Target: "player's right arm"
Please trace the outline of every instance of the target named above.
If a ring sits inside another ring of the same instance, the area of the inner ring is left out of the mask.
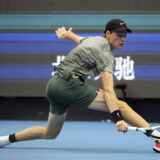
[[[72,33],[72,28],[69,28],[68,30],[64,27],[60,27],[62,28],[59,28],[55,31],[58,38],[61,39],[67,39],[72,41],[78,44],[79,44],[84,37],[78,35],[73,32]]]
[[[113,78],[112,73],[105,71],[101,73],[101,77],[103,86],[104,93],[104,97],[108,107],[112,115],[114,121],[115,121],[118,131],[126,132],[128,127],[127,123],[124,121],[122,116],[118,107],[118,100],[115,93],[114,88]]]

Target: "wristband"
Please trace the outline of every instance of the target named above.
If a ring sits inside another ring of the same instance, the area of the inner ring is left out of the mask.
[[[111,113],[113,119],[115,123],[121,120],[123,120],[122,114],[121,114],[120,110],[116,110]]]

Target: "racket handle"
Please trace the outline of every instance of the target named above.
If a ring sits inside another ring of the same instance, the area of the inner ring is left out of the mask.
[[[146,133],[147,129],[146,131],[147,128],[143,128],[133,127],[131,127],[129,125],[128,130],[135,131],[139,131],[145,133]]]
[[[129,130],[134,131],[138,131],[138,128],[137,127],[133,127],[129,126],[128,129]]]

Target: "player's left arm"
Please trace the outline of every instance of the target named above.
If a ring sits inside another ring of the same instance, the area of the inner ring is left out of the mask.
[[[86,38],[81,36],[80,36],[76,34],[72,31],[72,28],[69,28],[68,31],[65,27],[61,27],[59,28],[55,31],[55,32],[58,38],[61,39],[67,39],[72,41],[78,44],[80,43],[83,38]]]

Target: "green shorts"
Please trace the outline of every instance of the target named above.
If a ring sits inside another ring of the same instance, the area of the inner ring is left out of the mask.
[[[81,83],[81,80],[76,78],[70,78],[67,80],[64,79],[55,74],[49,81],[47,85],[46,91],[47,93],[47,97],[50,103],[50,111],[53,113],[58,114],[62,114],[66,112],[67,112],[68,108],[71,107],[77,107],[81,110],[82,110],[88,107],[92,101],[96,98],[98,89],[96,87],[89,85],[84,82],[85,83]]]

